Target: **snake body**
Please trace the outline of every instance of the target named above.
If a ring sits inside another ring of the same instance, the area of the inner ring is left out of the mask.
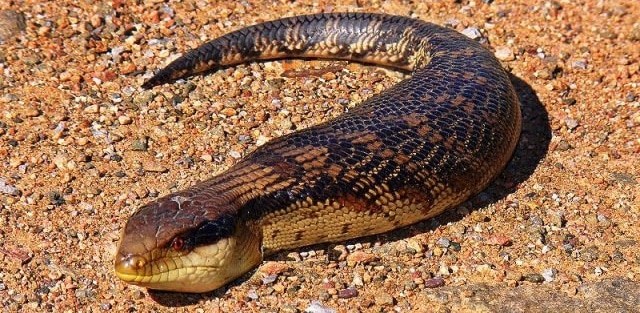
[[[342,59],[378,64],[412,71],[411,77],[372,97],[338,118],[273,140],[255,150],[224,173],[179,192],[162,197],[140,208],[126,223],[115,260],[116,274],[125,281],[150,288],[188,292],[202,292],[218,288],[258,265],[264,256],[277,251],[323,242],[332,242],[389,231],[436,215],[484,189],[505,166],[512,154],[520,134],[520,112],[519,103],[508,75],[490,52],[479,44],[452,30],[411,18],[378,14],[354,13],[334,13],[291,17],[247,27],[210,41],[178,58],[142,85],[147,88],[213,69],[251,61],[292,57]]]

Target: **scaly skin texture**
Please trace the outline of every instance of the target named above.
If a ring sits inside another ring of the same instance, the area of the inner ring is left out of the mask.
[[[148,88],[197,73],[244,62],[291,57],[308,57],[352,60],[379,64],[412,71],[413,76],[371,98],[336,119],[275,139],[259,148],[226,172],[178,193],[167,195],[140,208],[126,224],[116,258],[116,274],[126,281],[155,289],[196,292],[215,289],[259,264],[264,254],[317,243],[337,241],[384,232],[434,216],[458,204],[486,187],[510,159],[520,133],[520,112],[518,100],[507,74],[490,52],[477,43],[452,30],[410,18],[375,14],[337,13],[293,17],[248,27],[211,41],[179,58],[143,84]]]

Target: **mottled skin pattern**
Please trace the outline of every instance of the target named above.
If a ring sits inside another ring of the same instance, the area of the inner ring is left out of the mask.
[[[226,172],[183,191],[163,197],[142,207],[127,221],[116,259],[116,272],[124,280],[151,288],[197,292],[217,288],[258,264],[264,255],[283,249],[380,233],[434,216],[458,204],[484,188],[505,166],[512,154],[520,133],[520,112],[518,100],[507,74],[490,52],[477,43],[452,30],[418,20],[388,15],[350,13],[300,16],[265,23],[241,29],[209,42],[177,59],[146,82],[143,87],[148,88],[197,73],[253,60],[293,57],[312,57],[353,60],[413,71],[413,76],[369,99],[336,119],[275,139],[256,150]],[[208,267],[201,261],[182,261],[199,248],[230,238],[243,253],[225,252],[237,269],[223,278],[210,278],[218,274],[175,270],[181,267]]]

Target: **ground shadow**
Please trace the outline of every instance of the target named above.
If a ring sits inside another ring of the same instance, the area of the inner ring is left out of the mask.
[[[523,80],[511,74],[511,80],[521,101],[522,119],[522,133],[514,155],[507,167],[491,185],[478,195],[470,199],[464,204],[470,211],[485,207],[490,204],[498,201],[514,191],[518,185],[526,181],[533,173],[541,161],[547,153],[551,137],[551,129],[547,112],[532,88]],[[457,210],[450,210],[436,217],[407,227],[383,234],[354,239],[341,243],[345,244],[371,242],[385,242],[397,240],[428,232],[442,225],[460,220],[464,215],[460,215]],[[173,307],[191,305],[210,298],[224,298],[227,290],[232,287],[241,284],[251,276],[251,271],[226,286],[212,292],[201,294],[190,294],[154,291],[149,291],[150,296],[161,305]],[[329,252],[334,244],[325,243],[298,249],[292,251],[325,250]],[[266,260],[288,260],[287,255],[290,251],[269,256]],[[332,253],[327,253],[327,254],[330,258]]]

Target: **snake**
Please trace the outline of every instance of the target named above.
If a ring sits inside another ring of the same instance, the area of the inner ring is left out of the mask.
[[[148,89],[177,80],[243,63],[289,58],[346,60],[382,66],[407,72],[407,77],[333,119],[275,138],[260,146],[223,172],[180,191],[162,196],[138,208],[130,217],[123,228],[115,257],[115,274],[124,282],[152,289],[191,293],[207,292],[220,288],[260,265],[265,257],[276,252],[322,243],[339,242],[354,238],[382,233],[428,219],[460,204],[487,187],[505,167],[511,158],[519,139],[521,128],[520,104],[508,73],[489,49],[455,30],[410,17],[371,13],[322,13],[283,18],[245,27],[209,41],[177,58],[142,84],[142,88]]]

